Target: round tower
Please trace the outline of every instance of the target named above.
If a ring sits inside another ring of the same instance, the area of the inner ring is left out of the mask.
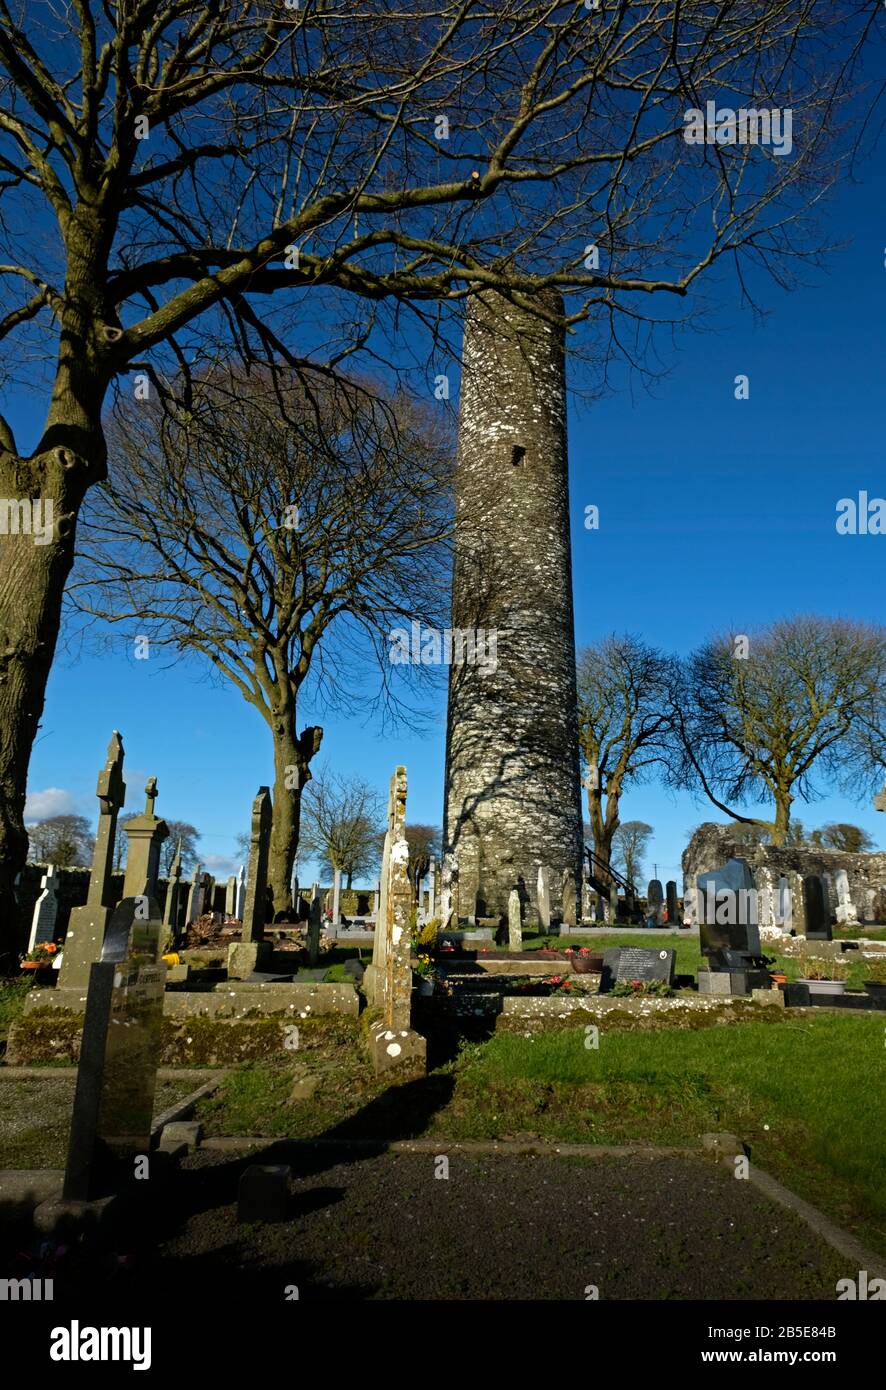
[[[444,811],[445,851],[458,865],[458,902],[461,917],[506,915],[509,892],[519,886],[529,922],[538,920],[537,886],[539,866],[547,870],[555,915],[567,871],[577,887],[581,882],[582,829],[568,491],[563,330],[515,306],[498,293],[484,292],[469,299],[465,322],[456,486],[457,501]],[[559,316],[564,311],[560,296],[545,290],[537,302]]]

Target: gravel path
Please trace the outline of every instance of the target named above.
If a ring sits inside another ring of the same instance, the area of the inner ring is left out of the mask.
[[[341,1162],[340,1155],[311,1155],[278,1146],[243,1159],[202,1151],[188,1159],[182,1174],[185,1220],[160,1238],[159,1263],[148,1261],[168,1291],[197,1278],[225,1291],[282,1301],[286,1287],[296,1284],[301,1299],[524,1299],[585,1300],[590,1285],[605,1299],[832,1299],[845,1262],[800,1221],[721,1168],[703,1158],[631,1158],[583,1160],[549,1157],[452,1155],[448,1179],[435,1176],[435,1155],[383,1154]],[[293,1163],[292,1219],[276,1225],[237,1226],[233,1196],[243,1167],[258,1161]]]

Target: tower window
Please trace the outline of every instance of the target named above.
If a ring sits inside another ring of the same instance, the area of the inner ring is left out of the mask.
[[[522,463],[526,453],[525,447],[520,445],[514,445],[512,448],[512,465],[517,466]]]

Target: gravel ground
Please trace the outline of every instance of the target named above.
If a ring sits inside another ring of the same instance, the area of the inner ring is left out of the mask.
[[[277,1145],[247,1159],[202,1150],[185,1161],[177,1230],[160,1233],[157,1252],[141,1269],[170,1292],[198,1278],[208,1287],[282,1302],[287,1286],[296,1285],[301,1299],[521,1299],[584,1300],[592,1284],[603,1300],[835,1299],[835,1281],[847,1274],[844,1261],[797,1219],[709,1160],[677,1157],[579,1160],[544,1156],[451,1156],[448,1179],[436,1178],[434,1154],[378,1154],[346,1162]],[[237,1226],[233,1198],[242,1169],[255,1161],[293,1163],[292,1218],[279,1224]]]
[[[76,1076],[76,1068],[54,1071],[44,1077],[0,1078],[0,1168],[64,1168],[67,1150],[68,1131]],[[158,1082],[154,1110],[155,1117],[198,1088],[199,1082],[189,1078],[181,1082]]]

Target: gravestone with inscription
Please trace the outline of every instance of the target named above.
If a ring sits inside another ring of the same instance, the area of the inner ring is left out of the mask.
[[[166,966],[160,958],[162,923],[157,903],[143,895],[125,899],[114,909],[105,937],[100,960],[91,967],[72,1116],[63,1195],[64,1200],[90,1200],[110,1193],[134,1173],[134,1158],[148,1154],[160,1048]]]
[[[674,980],[676,951],[672,949],[653,950],[636,947],[624,947],[604,951],[599,993],[604,994],[610,992],[616,983],[636,980],[646,983],[661,981],[672,987]]]
[[[758,920],[757,896],[753,876],[746,861],[742,859],[731,859],[721,867],[697,876],[700,949],[708,959],[708,970],[699,970],[698,987],[700,993],[745,995],[755,988],[768,988],[771,982],[761,951]]]
[[[35,904],[28,946],[29,952],[34,950],[36,946],[53,941],[58,911],[58,898],[57,894],[58,878],[56,866],[49,863],[41,880],[41,892]]]

